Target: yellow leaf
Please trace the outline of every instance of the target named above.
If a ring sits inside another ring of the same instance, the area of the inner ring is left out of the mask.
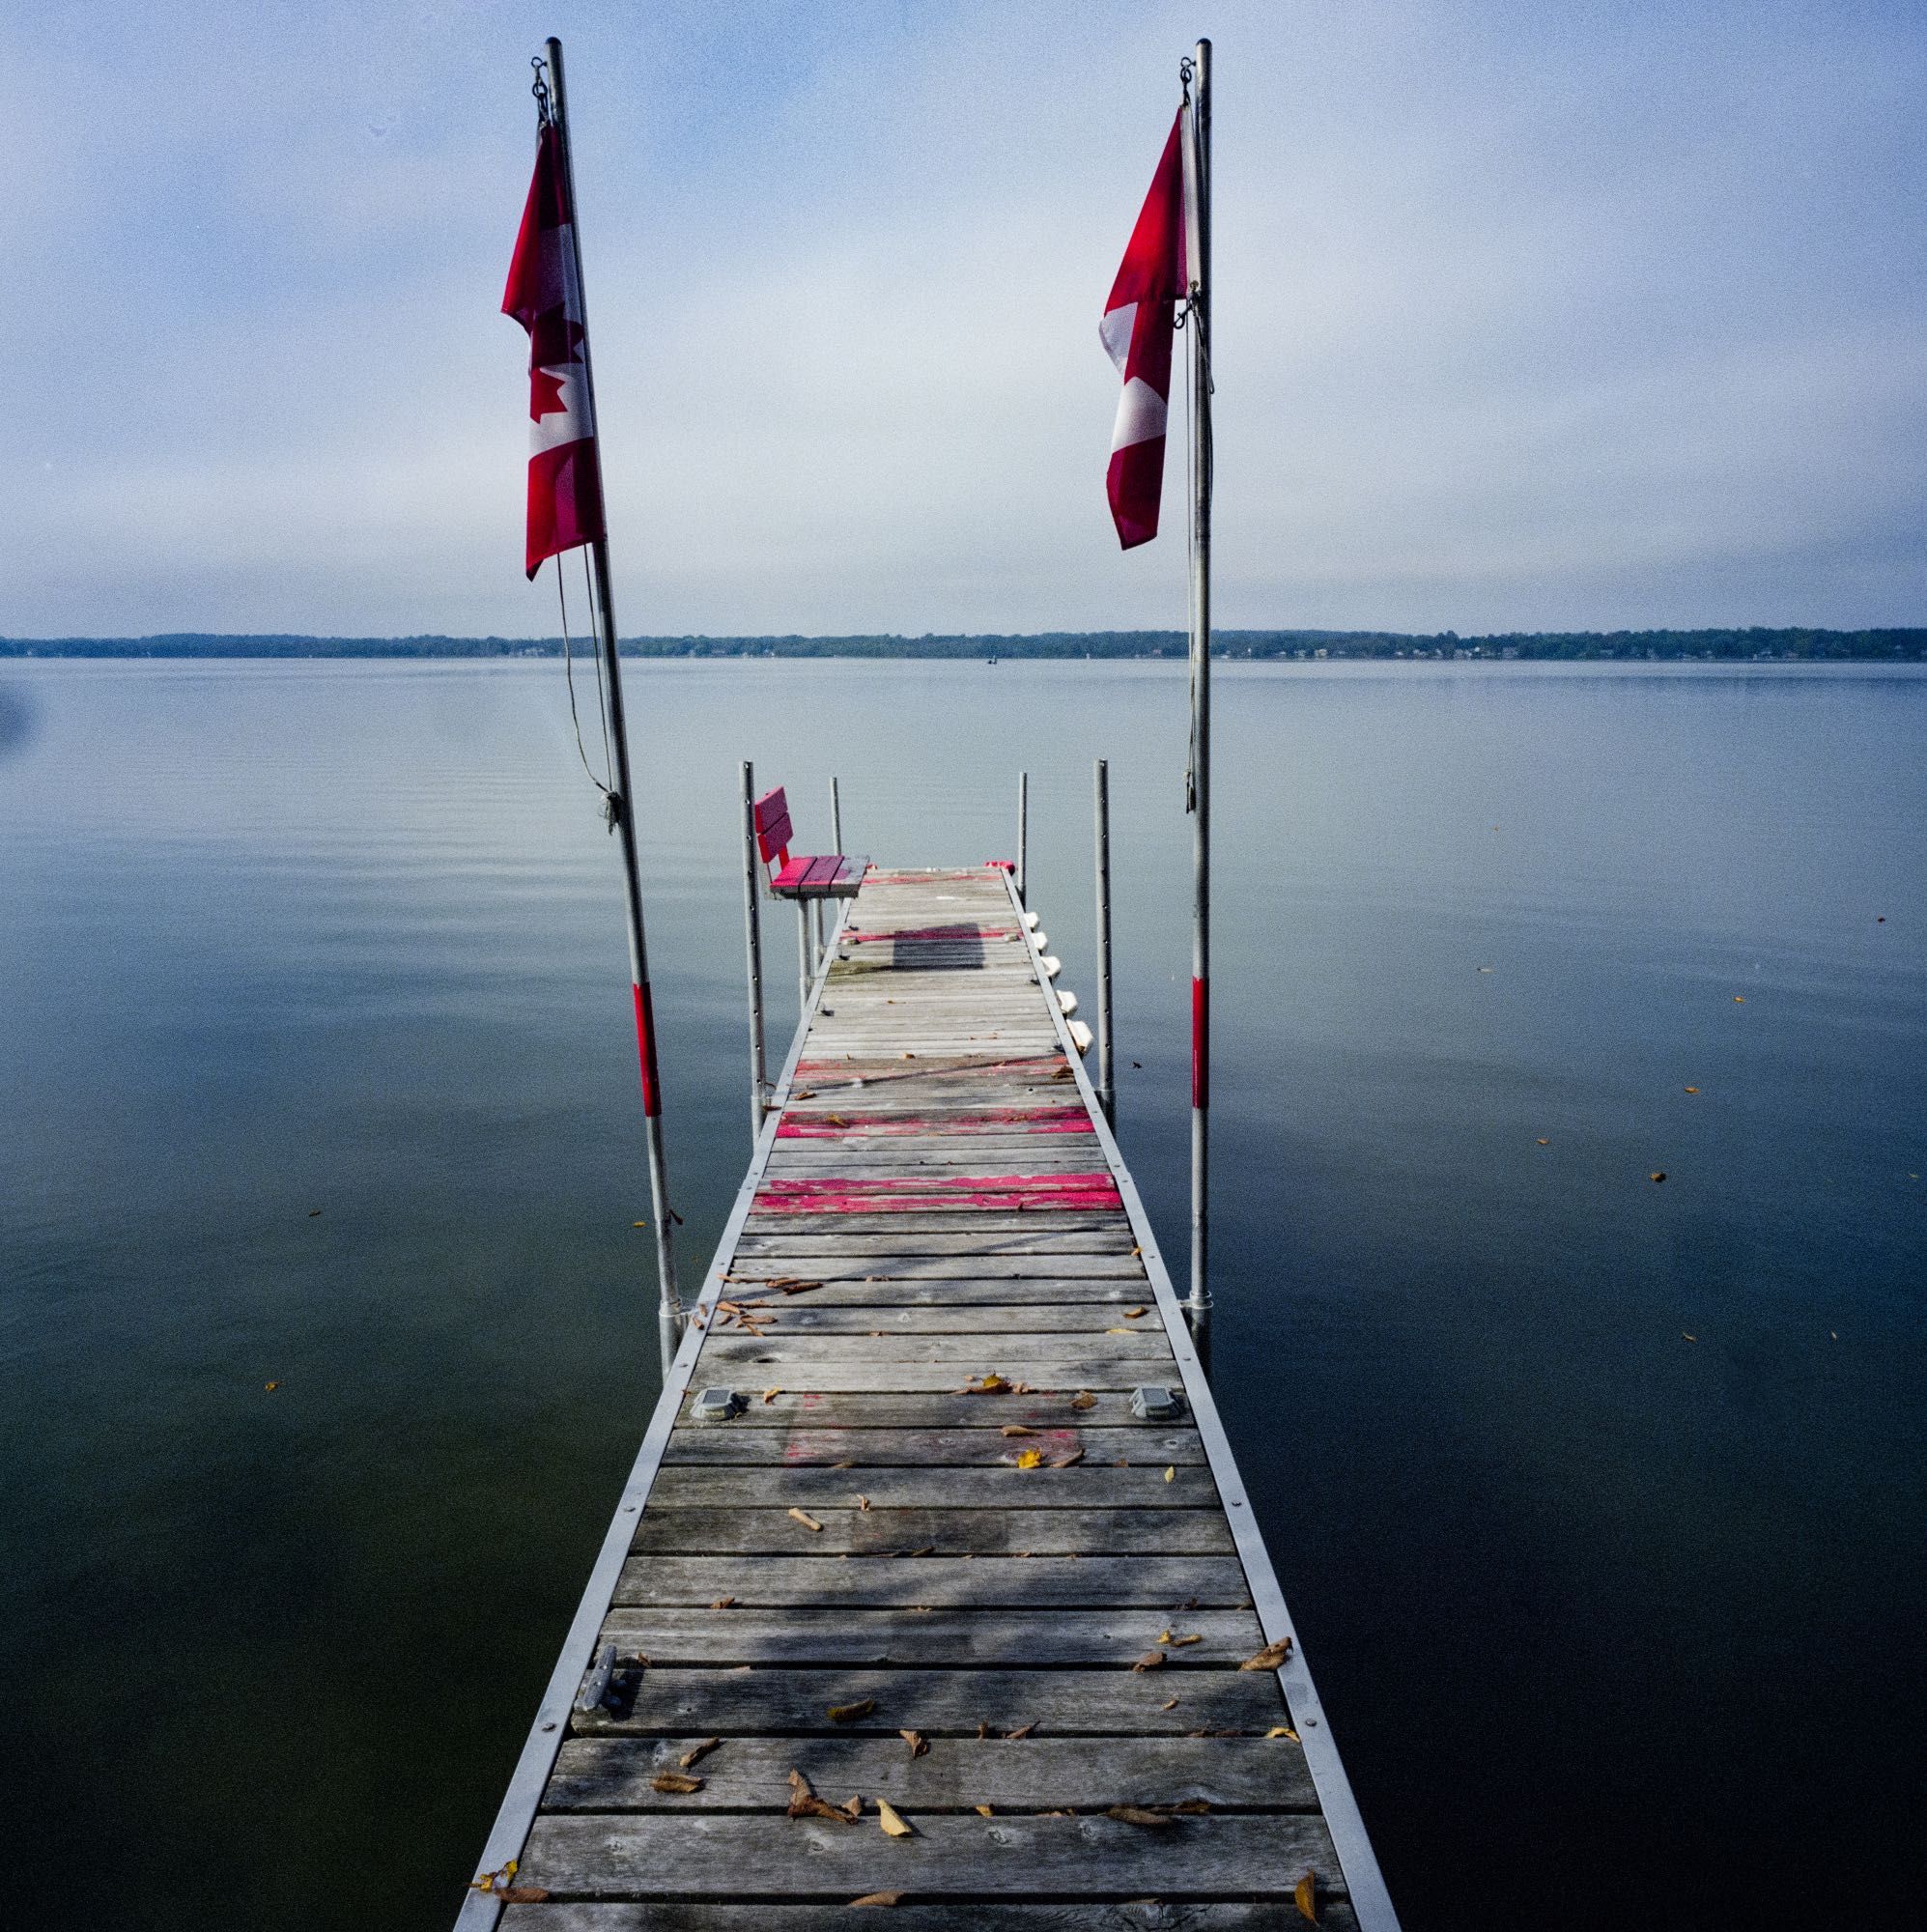
[[[1298,1733],[1289,1726],[1279,1725],[1271,1727],[1265,1734],[1267,1739],[1283,1738],[1296,1742],[1300,1741]]]
[[[782,1393],[782,1388],[779,1385],[770,1387],[762,1393],[761,1400],[765,1405],[770,1404],[778,1394]]]
[[[273,1392],[277,1390],[280,1385],[279,1380],[269,1380],[265,1385],[265,1392]]]
[[[823,1524],[808,1513],[798,1508],[791,1508],[787,1512],[788,1517],[812,1532],[822,1532]]]
[[[1313,1923],[1317,1924],[1316,1898],[1317,1878],[1315,1872],[1308,1868],[1296,1883],[1293,1892],[1294,1903],[1302,1917]]]
[[[996,1372],[989,1372],[978,1378],[975,1386],[978,1392],[1002,1392],[1007,1390],[1010,1385],[1003,1376]]]
[[[1124,1310],[1126,1320],[1141,1318],[1148,1312],[1145,1306],[1140,1305]]]
[[[900,1903],[904,1895],[900,1890],[882,1890],[862,1895],[850,1901],[851,1907],[893,1907]]]
[[[1006,1437],[1020,1437],[1033,1435],[1037,1432],[1024,1425],[1008,1424],[1002,1427],[1000,1434]]]
[[[1698,1094],[1701,1091],[1697,1086],[1689,1085],[1684,1088],[1684,1092],[1689,1094]]]
[[[973,1807],[978,1815],[988,1818],[994,1815],[993,1807],[987,1804],[979,1804]]]
[[[875,1698],[867,1698],[857,1702],[829,1707],[828,1716],[832,1721],[841,1723],[857,1721],[870,1715],[875,1709]]]
[[[1174,1482],[1176,1472],[1174,1464],[1165,1468],[1163,1480],[1168,1484]]]
[[[1129,1335],[1139,1332],[1125,1327],[1110,1327],[1103,1331],[1106,1335]]]
[[[1204,1641],[1203,1634],[1191,1634],[1179,1635],[1170,1636],[1166,1639],[1172,1647],[1183,1647],[1200,1643]]]
[[[1034,1469],[1042,1464],[1043,1457],[1041,1450],[1034,1448],[1027,1448],[1019,1453],[1015,1459],[1015,1466],[1021,1469]]]
[[[1292,1646],[1292,1639],[1288,1635],[1269,1644],[1238,1666],[1241,1671],[1275,1670],[1282,1665]]]
[[[877,1802],[880,1822],[884,1832],[891,1836],[900,1838],[915,1835],[914,1828],[886,1800],[879,1798]]]

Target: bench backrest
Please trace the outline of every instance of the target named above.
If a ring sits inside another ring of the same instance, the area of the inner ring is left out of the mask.
[[[754,821],[760,855],[764,863],[779,869],[788,862],[790,841],[794,836],[783,787],[777,787],[756,800],[754,806]]]

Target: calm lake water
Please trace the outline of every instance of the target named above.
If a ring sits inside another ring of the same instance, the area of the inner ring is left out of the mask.
[[[1920,1924],[1927,1747],[1927,678],[1871,668],[1329,667],[1227,668],[1218,686],[1215,1381],[1388,1880],[1411,1928]],[[0,1658],[6,1919],[42,1928],[445,1927],[458,1902],[657,1391],[653,1296],[616,862],[577,760],[557,664],[0,665]],[[827,843],[827,776],[842,774],[847,847],[901,864],[975,862],[1011,849],[1016,771],[1031,770],[1033,904],[1091,1001],[1090,761],[1112,759],[1121,1138],[1175,1267],[1183,1259],[1188,852],[1178,666],[636,664],[630,673],[674,1202],[692,1274],[708,1258],[748,1152],[737,760],[788,786],[805,844]],[[768,928],[779,1038],[795,1016],[788,914]]]

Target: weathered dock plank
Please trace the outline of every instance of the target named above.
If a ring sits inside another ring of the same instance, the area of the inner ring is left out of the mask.
[[[1003,872],[871,872],[837,930],[739,1202],[524,1755],[463,1923],[494,1924],[504,1908],[493,1876],[519,1860],[503,1926],[528,1932],[740,1932],[830,1927],[864,1893],[893,1893],[896,1921],[922,1927],[1272,1929],[1305,1922],[1294,1896],[1311,1873],[1320,1924],[1340,1932],[1396,1932],[1376,1870],[1150,1229],[1081,1069]],[[861,1798],[858,1821],[791,1812],[797,1773],[829,1804]],[[1130,1399],[1146,1383],[1178,1391],[1176,1414],[1139,1416]],[[698,1416],[694,1390],[731,1391],[729,1414]],[[879,1799],[909,1822],[904,1836],[879,1829]]]

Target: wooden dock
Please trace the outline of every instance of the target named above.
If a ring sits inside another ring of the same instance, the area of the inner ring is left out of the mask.
[[[1397,1923],[1171,1283],[1005,872],[870,872],[840,922],[719,1252],[462,1912],[463,1932],[704,1932],[707,1928],[828,1927],[853,1903],[883,1903],[915,1927],[1303,1927],[1308,1900],[1321,1926],[1389,1932]],[[1174,1390],[1176,1414],[1141,1420],[1133,1390]],[[734,1391],[726,1418],[697,1420],[698,1394]]]

